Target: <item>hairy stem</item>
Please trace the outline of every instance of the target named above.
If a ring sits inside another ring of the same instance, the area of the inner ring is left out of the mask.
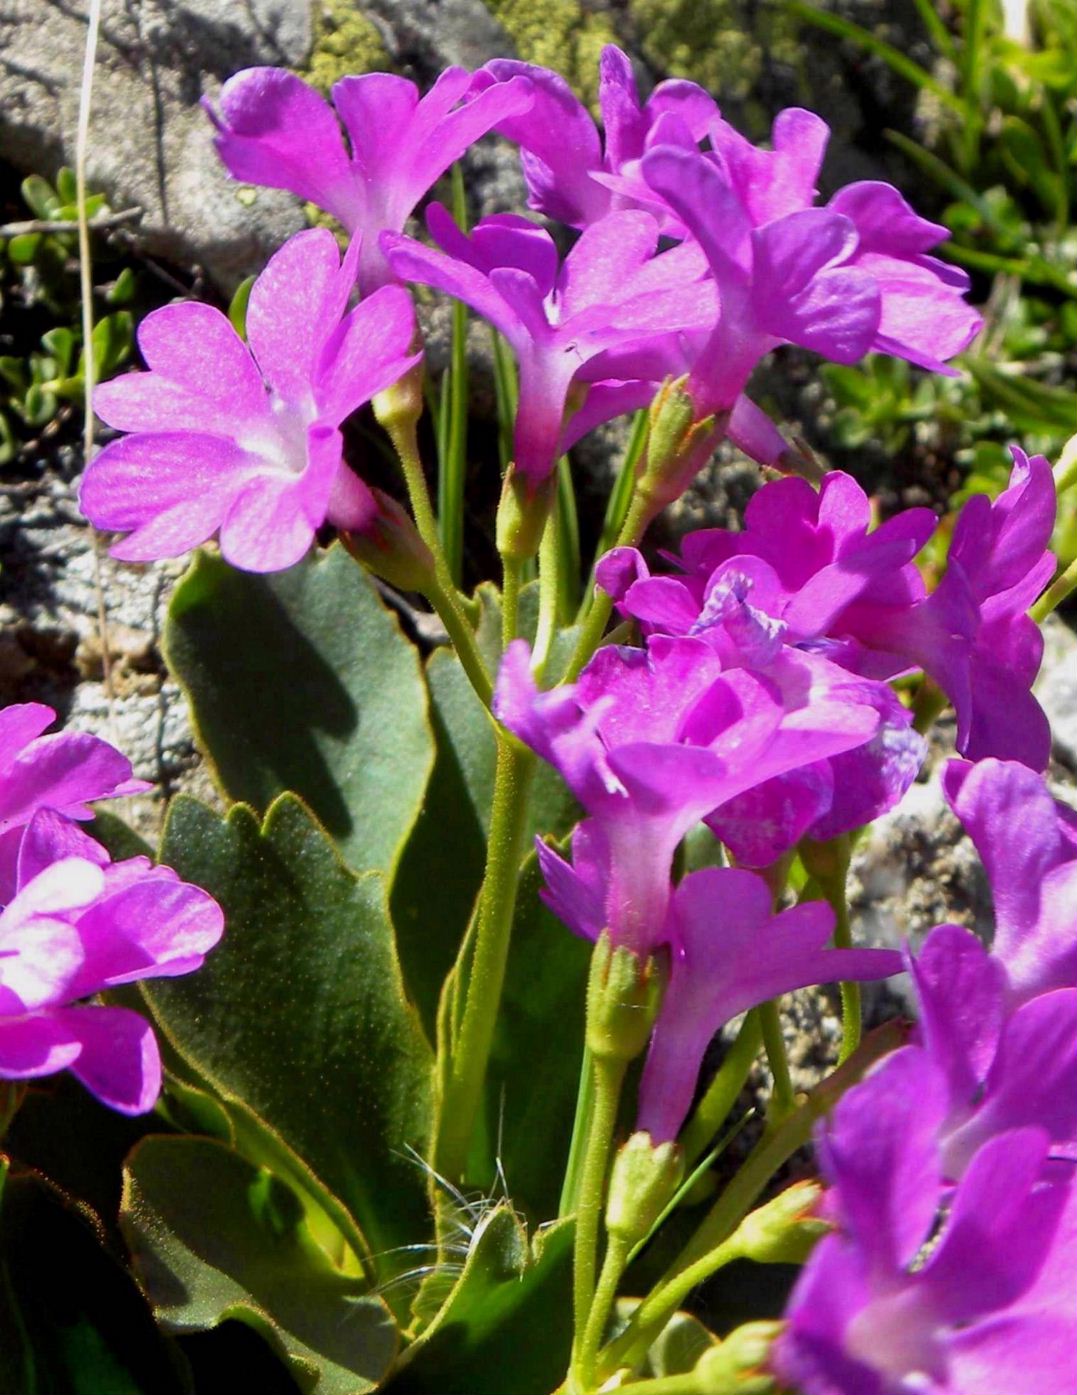
[[[795,1106],[795,1096],[781,1024],[777,1000],[770,1000],[760,1005],[757,1010],[764,1044],[773,1079],[773,1089],[768,1112],[768,1122],[777,1123],[791,1112]]]
[[[468,678],[483,704],[489,708],[492,697],[492,682],[453,580],[442,548],[439,530],[422,466],[417,442],[417,422],[412,419],[396,419],[387,427],[401,465],[417,530],[434,559],[435,581],[426,589],[426,595],[441,619]]]
[[[463,1003],[458,1031],[453,1042],[435,1139],[434,1166],[453,1183],[464,1178],[469,1147],[479,1107],[502,994],[528,817],[530,784],[535,770],[535,756],[507,733],[497,731],[497,757],[487,858],[473,945],[466,945],[454,971],[462,979]]]
[[[581,1173],[576,1218],[573,1288],[574,1326],[575,1331],[573,1369],[577,1370],[585,1349],[585,1335],[594,1297],[598,1242],[610,1152],[620,1095],[627,1067],[625,1060],[597,1057],[593,1061],[594,1085],[594,1103]]]
[[[612,612],[613,600],[606,592],[595,592],[591,598],[589,607],[583,620],[578,642],[562,678],[563,682],[573,682],[599,646]],[[614,546],[637,546],[652,515],[653,504],[649,497],[637,488]]]

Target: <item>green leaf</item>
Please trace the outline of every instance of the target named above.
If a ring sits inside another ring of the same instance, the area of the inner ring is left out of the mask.
[[[349,1209],[386,1274],[403,1267],[392,1247],[424,1239],[429,1222],[423,1175],[407,1154],[425,1148],[430,1127],[432,1055],[402,986],[382,878],[374,873],[357,877],[339,861],[328,838],[294,795],[275,801],[261,829],[251,810],[238,805],[224,821],[195,801],[181,797],[172,803],[160,859],[215,896],[227,915],[225,937],[197,974],[145,984],[144,994],[170,1043],[190,1067],[225,1103],[239,1101],[308,1166],[320,1184]]]
[[[475,1229],[461,1276],[435,1318],[401,1360],[402,1373],[387,1386],[392,1395],[531,1395],[556,1388],[568,1365],[571,1342],[571,1251],[573,1228],[571,1221],[558,1223],[537,1234],[533,1248],[528,1247],[526,1234],[509,1206],[498,1207],[484,1217]]]
[[[22,181],[20,189],[23,200],[27,206],[38,219],[46,220],[54,218],[60,211],[63,201],[49,182],[39,175],[31,175]]]
[[[334,1270],[308,1232],[301,1201],[285,1183],[264,1168],[256,1168],[223,1145],[210,1139],[153,1137],[138,1145],[128,1161],[121,1222],[140,1278],[162,1324],[174,1333],[207,1330],[232,1317],[251,1325],[285,1357],[299,1385],[311,1395],[362,1395],[380,1385],[395,1358],[398,1331],[383,1301],[365,1292],[364,1281]]]
[[[0,1390],[16,1395],[183,1395],[189,1389],[178,1355],[157,1330],[148,1307],[131,1278],[104,1246],[87,1212],[75,1206],[38,1174],[24,1173],[7,1177],[0,1209]]]
[[[1065,432],[1072,430],[1074,418],[1073,396],[1069,390],[1040,383],[1030,378],[1009,373],[983,359],[970,357],[962,362],[984,392],[1007,412],[1014,427],[1019,431],[1034,431],[1052,428]]]
[[[292,789],[308,803],[355,870],[391,870],[418,815],[434,757],[419,656],[377,596],[373,584],[342,548],[336,546],[281,573],[264,576],[234,570],[217,557],[201,553],[174,592],[165,633],[165,651],[169,667],[187,691],[199,740],[227,797],[264,810],[279,793]]]
[[[252,275],[242,280],[233,295],[228,307],[228,318],[236,332],[241,338],[246,339],[246,323],[247,309],[251,291],[256,277]]]

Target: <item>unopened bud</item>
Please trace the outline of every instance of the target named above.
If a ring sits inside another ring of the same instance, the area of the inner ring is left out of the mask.
[[[814,1214],[822,1194],[822,1186],[813,1180],[793,1184],[763,1206],[749,1214],[742,1222],[732,1240],[743,1257],[762,1263],[780,1263],[803,1264],[818,1240],[830,1227]]]
[[[638,484],[639,491],[650,503],[652,517],[683,494],[706,461],[728,421],[728,413],[696,420],[697,407],[687,387],[688,378],[684,377],[664,383],[650,409],[647,449]]]
[[[763,1395],[774,1388],[774,1378],[765,1368],[773,1342],[781,1329],[781,1322],[760,1321],[746,1324],[736,1329],[724,1340],[704,1353],[694,1369],[699,1395]]]
[[[421,418],[424,407],[423,388],[423,364],[421,359],[392,385],[373,397],[372,405],[376,420],[391,435],[401,427],[413,425]]]
[[[683,1152],[674,1141],[654,1145],[648,1132],[637,1132],[631,1136],[618,1152],[612,1166],[606,1214],[606,1225],[609,1232],[632,1246],[648,1235],[680,1185],[684,1172]]]
[[[435,563],[431,553],[408,514],[396,500],[382,491],[373,488],[372,493],[379,509],[372,519],[361,531],[342,534],[342,541],[349,552],[373,573],[403,591],[427,592],[435,577]]]
[[[523,561],[537,555],[545,528],[556,496],[556,473],[536,486],[510,464],[505,476],[496,522],[496,543],[499,554],[504,558]]]
[[[663,985],[654,959],[645,960],[624,946],[614,946],[604,931],[596,944],[592,957],[587,1000],[587,1044],[595,1057],[628,1062],[639,1056],[646,1046],[658,1011]]]

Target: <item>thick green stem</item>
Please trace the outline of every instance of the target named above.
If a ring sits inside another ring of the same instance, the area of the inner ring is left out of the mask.
[[[686,1168],[690,1168],[712,1143],[733,1107],[744,1085],[761,1045],[762,1033],[758,1010],[753,1009],[745,1017],[737,1036],[684,1131],[680,1139],[685,1155]]]
[[[443,553],[439,531],[420,458],[417,437],[417,424],[414,419],[402,418],[386,424],[402,468],[414,519],[420,536],[434,558],[435,578],[433,584],[428,584],[425,594],[439,615],[471,684],[485,706],[489,707],[492,696],[492,683]]]
[[[627,1068],[626,1060],[596,1056],[593,1063],[594,1081],[594,1101],[580,1181],[576,1218],[573,1287],[574,1324],[575,1335],[573,1364],[574,1370],[584,1351],[585,1334],[594,1298],[598,1243],[610,1154],[621,1090]]]
[[[765,1133],[658,1286],[640,1305],[625,1331],[610,1345],[602,1359],[598,1374],[602,1380],[624,1366],[634,1367],[643,1359],[656,1337],[694,1287],[734,1256],[722,1248],[779,1168],[810,1139],[815,1121],[831,1109],[845,1091],[858,1082],[871,1064],[903,1043],[906,1028],[900,1022],[890,1022],[868,1035],[855,1054],[809,1093],[802,1104],[773,1130]]]
[[[795,1096],[782,1029],[777,1000],[771,1000],[760,1005],[758,1011],[761,1031],[773,1080],[773,1089],[768,1111],[768,1123],[777,1123],[791,1112],[795,1106]]]
[[[937,719],[948,706],[949,700],[946,695],[930,677],[925,673],[913,698],[912,708],[914,729],[922,735],[929,734]]]
[[[1029,614],[1034,621],[1041,623],[1065,600],[1077,589],[1077,559],[1076,557],[1054,581],[1031,608]]]
[[[537,680],[541,682],[549,657],[552,644],[556,634],[561,595],[562,579],[566,559],[563,554],[563,532],[556,513],[551,514],[544,531],[539,553],[539,615],[533,651],[532,664]]]
[[[503,558],[503,579],[501,603],[502,609],[502,644],[504,650],[517,637],[519,622],[519,599],[521,587],[523,565],[520,559],[507,556]]]
[[[468,1151],[480,1103],[502,993],[528,816],[528,797],[536,759],[507,732],[497,732],[497,758],[485,876],[482,887],[474,943],[466,947],[467,963],[458,961],[455,971],[463,980],[463,1005],[439,1112],[433,1162],[437,1171],[454,1183],[464,1178]]]
[[[607,1246],[582,1340],[577,1367],[579,1383],[585,1391],[593,1385],[597,1356],[611,1311],[615,1302],[618,1284],[630,1258],[630,1246],[623,1237],[610,1234],[607,1239]]]
[[[563,676],[562,682],[573,682],[599,646],[612,612],[613,600],[607,593],[595,591],[592,595],[588,609],[582,623],[581,632],[575,649]],[[653,503],[649,496],[637,488],[615,546],[637,546],[653,513]]]

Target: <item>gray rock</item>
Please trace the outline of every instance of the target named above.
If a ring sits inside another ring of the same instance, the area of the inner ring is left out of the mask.
[[[113,208],[141,207],[140,244],[150,253],[184,265],[202,265],[226,290],[260,266],[281,241],[305,224],[296,200],[275,191],[246,189],[227,177],[213,149],[210,125],[198,104],[203,94],[214,95],[221,81],[239,68],[261,64],[299,65],[310,47],[309,0],[246,0],[222,6],[217,0],[135,0],[105,0],[94,86],[88,171],[90,186],[105,193]],[[72,165],[86,26],[81,9],[43,0],[11,0],[0,16],[0,142],[5,158],[24,171],[52,175],[60,165]]]
[[[65,728],[89,731],[111,741],[131,759],[137,776],[153,783],[154,791],[127,802],[122,814],[143,836],[155,841],[167,798],[179,788],[215,800],[194,748],[185,701],[177,685],[167,677],[159,652],[160,635],[172,583],[183,570],[183,563],[163,563],[148,567],[120,564],[103,555],[100,561],[110,679],[105,683],[92,531],[78,512],[73,483],[54,472],[42,479],[0,489],[0,554],[5,562],[0,577],[0,705],[34,699],[54,706]]]

